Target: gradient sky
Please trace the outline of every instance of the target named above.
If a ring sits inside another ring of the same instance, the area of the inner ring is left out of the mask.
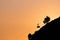
[[[52,20],[55,18],[59,17],[60,15],[60,0],[0,0],[0,40],[28,40],[27,36],[29,32],[30,33],[35,33],[33,32],[37,30],[36,25],[38,22],[41,26],[44,25],[42,21],[43,21],[44,17],[47,16],[51,17],[51,21]]]

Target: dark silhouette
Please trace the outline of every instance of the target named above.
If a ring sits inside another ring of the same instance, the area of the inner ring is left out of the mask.
[[[37,28],[40,28],[39,24],[37,24]]]
[[[28,37],[29,40],[30,40],[32,36],[29,32]]]
[[[49,22],[50,21],[50,17],[46,16],[46,17],[43,22],[44,24]]]
[[[29,38],[28,36],[29,40],[60,40],[60,17],[58,18],[54,20],[53,20],[45,25],[33,34],[31,34],[33,35],[29,34],[30,36]]]

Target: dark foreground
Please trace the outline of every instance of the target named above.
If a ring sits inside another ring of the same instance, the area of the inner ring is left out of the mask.
[[[33,34],[28,34],[28,40],[60,40],[60,17],[56,19],[54,20],[53,20],[45,25],[40,29]]]

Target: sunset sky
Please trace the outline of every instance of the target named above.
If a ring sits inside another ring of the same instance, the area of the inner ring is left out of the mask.
[[[28,40],[28,37],[27,37],[29,33],[33,33],[32,34],[37,30],[36,24],[39,23],[41,27],[42,26],[44,25],[42,21],[43,21],[43,19],[47,16],[49,16],[51,19],[52,21],[55,17],[56,18],[60,16],[60,0],[0,0],[0,40]]]

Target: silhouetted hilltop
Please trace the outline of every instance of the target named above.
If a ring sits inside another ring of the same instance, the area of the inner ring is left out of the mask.
[[[53,20],[45,25],[40,29],[33,34],[31,35],[30,33],[28,36],[29,40],[60,40],[60,17],[58,18],[54,20]]]

